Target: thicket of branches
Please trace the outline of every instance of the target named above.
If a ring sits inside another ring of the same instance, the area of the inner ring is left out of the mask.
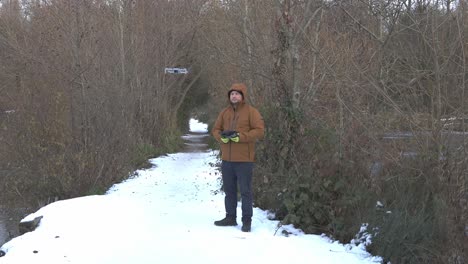
[[[3,184],[1,192],[12,196],[67,197],[95,191],[125,177],[135,164],[145,160],[148,156],[175,146],[180,125],[189,111],[194,111],[208,123],[212,123],[218,112],[227,103],[226,90],[233,82],[244,81],[249,88],[249,101],[263,113],[267,128],[266,137],[258,146],[255,180],[255,201],[257,206],[272,210],[283,223],[292,223],[309,233],[326,233],[347,243],[356,235],[362,223],[368,223],[367,233],[374,235],[370,251],[394,263],[462,263],[467,261],[467,207],[466,96],[468,19],[466,1],[439,0],[342,0],[338,1],[304,0],[219,0],[173,1],[166,0],[112,1],[87,0],[35,1],[3,0],[0,9],[0,175]],[[166,66],[186,66],[191,73],[183,76],[164,75]],[[210,104],[201,104],[207,95]]]
[[[329,234],[345,242],[353,238],[362,223],[369,223],[368,232],[374,235],[370,251],[396,263],[461,263],[467,260],[467,245],[466,125],[466,78],[468,21],[465,1],[305,1],[235,0],[229,1],[211,1],[206,10],[207,18],[201,31],[202,40],[207,49],[203,59],[209,61],[206,68],[212,84],[212,93],[221,105],[225,104],[226,88],[234,81],[242,80],[250,87],[251,101],[264,115],[267,129],[266,138],[259,146],[255,180],[256,205],[276,211],[277,218],[297,225],[308,232]]]
[[[114,183],[126,177],[136,166],[140,166],[152,155],[172,151],[177,147],[179,131],[176,116],[184,106],[184,98],[200,76],[200,66],[191,62],[198,49],[193,41],[199,22],[200,1],[89,1],[85,0],[61,1],[1,1],[0,14],[0,174],[2,201],[16,197],[43,202],[51,199],[71,197],[88,193],[100,193]],[[191,75],[165,75],[164,67],[173,67],[189,64]]]

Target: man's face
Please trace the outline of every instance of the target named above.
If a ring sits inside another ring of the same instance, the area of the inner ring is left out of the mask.
[[[242,101],[242,97],[241,93],[240,93],[236,91],[232,91],[230,94],[230,101],[232,104],[236,104]]]

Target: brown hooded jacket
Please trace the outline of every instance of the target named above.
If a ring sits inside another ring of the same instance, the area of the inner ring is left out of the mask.
[[[256,141],[263,138],[264,134],[264,121],[258,110],[246,103],[247,93],[247,87],[241,83],[237,83],[232,85],[228,92],[228,101],[231,90],[241,92],[244,99],[234,108],[232,104],[221,111],[212,130],[212,134],[221,145],[222,160],[236,162],[255,162],[255,145]],[[227,130],[234,130],[238,132],[240,139],[238,143],[230,141],[227,143],[222,143],[220,133]]]

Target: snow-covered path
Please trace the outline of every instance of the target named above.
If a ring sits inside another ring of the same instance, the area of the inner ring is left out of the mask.
[[[320,236],[303,234],[290,226],[285,226],[276,232],[278,222],[268,220],[267,213],[255,207],[251,233],[240,232],[240,225],[236,227],[215,227],[213,221],[224,217],[224,197],[220,190],[219,174],[213,165],[218,160],[214,151],[203,152],[177,153],[151,160],[154,167],[147,170],[138,171],[136,176],[122,183],[113,186],[106,195],[84,197],[56,202],[42,208],[25,219],[31,219],[39,215],[43,216],[41,224],[36,230],[14,239],[1,248],[8,254],[0,259],[0,263],[107,263],[111,264],[128,263],[221,263],[225,264],[242,263],[379,263],[380,258],[371,256],[361,248],[349,245],[344,246]],[[288,237],[281,235],[284,228],[291,233]]]

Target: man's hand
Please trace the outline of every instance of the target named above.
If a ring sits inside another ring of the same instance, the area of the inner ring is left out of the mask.
[[[231,137],[230,140],[234,142],[238,143],[240,139],[239,135],[236,131],[236,135]]]
[[[219,134],[221,134],[221,141],[224,143],[228,143],[229,141],[230,140],[237,143],[240,139],[239,137],[239,133],[237,131],[229,130],[225,130],[227,131],[223,131]]]
[[[227,143],[229,142],[229,138],[221,136],[221,141],[226,144]]]

